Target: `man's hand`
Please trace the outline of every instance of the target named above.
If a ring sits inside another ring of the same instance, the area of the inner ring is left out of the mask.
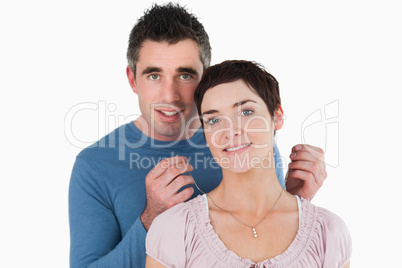
[[[140,217],[140,219],[145,229],[148,230],[154,218],[169,208],[190,198],[194,191],[193,187],[187,187],[178,194],[178,190],[187,185],[194,184],[193,178],[189,175],[181,175],[184,173],[192,171],[193,167],[188,162],[188,158],[181,156],[177,156],[175,157],[167,158],[158,163],[148,174],[145,179],[146,187],[147,203],[143,213]]]
[[[308,200],[311,200],[319,190],[327,176],[324,158],[324,151],[320,148],[305,144],[303,145],[297,145],[292,148],[292,152],[289,158],[293,161],[289,165],[286,181],[286,188],[290,193],[301,196]]]

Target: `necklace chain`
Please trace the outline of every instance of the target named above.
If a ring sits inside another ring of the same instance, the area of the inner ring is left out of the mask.
[[[252,228],[253,232],[253,235],[256,239],[258,236],[255,228],[269,215],[276,206],[278,203],[284,191],[283,187],[278,198],[273,206],[268,212],[260,221],[253,225],[249,225],[245,223],[232,214],[231,212],[224,209],[217,205],[211,196],[200,189],[194,179],[194,183],[197,189],[208,197],[209,197],[213,204],[219,209],[229,214],[230,215],[240,223],[250,228]]]

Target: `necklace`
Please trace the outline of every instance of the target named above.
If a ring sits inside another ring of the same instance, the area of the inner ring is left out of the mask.
[[[210,195],[202,191],[194,181],[195,185],[199,191],[207,195],[205,196],[209,197],[213,204],[219,209],[229,214],[230,215],[240,223],[248,227],[252,228],[254,238],[257,238],[258,236],[256,231],[256,227],[269,215],[276,206],[278,203],[281,197],[284,190],[283,188],[278,198],[273,206],[268,212],[260,221],[253,225],[249,225],[243,222],[235,216],[230,212],[224,209],[217,205]]]

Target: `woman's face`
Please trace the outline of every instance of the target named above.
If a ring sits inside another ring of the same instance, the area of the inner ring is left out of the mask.
[[[254,168],[275,168],[273,154],[274,132],[274,125],[272,118],[264,101],[255,93],[241,80],[228,83],[221,84],[208,90],[205,94],[201,106],[201,111],[205,135],[207,143],[215,160],[223,169],[236,173],[242,173]],[[279,118],[276,125],[276,129],[281,128],[283,123],[282,118],[282,111],[280,107],[275,113],[275,116]]]

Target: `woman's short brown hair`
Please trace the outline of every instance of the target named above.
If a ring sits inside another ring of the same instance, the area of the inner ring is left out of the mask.
[[[233,82],[241,79],[249,86],[251,90],[260,96],[266,104],[270,115],[273,117],[275,111],[281,104],[278,82],[274,76],[267,72],[263,66],[255,62],[240,60],[231,60],[217,64],[206,69],[199,84],[196,89],[194,95],[194,100],[201,120],[201,104],[204,96],[207,90],[221,84]]]

